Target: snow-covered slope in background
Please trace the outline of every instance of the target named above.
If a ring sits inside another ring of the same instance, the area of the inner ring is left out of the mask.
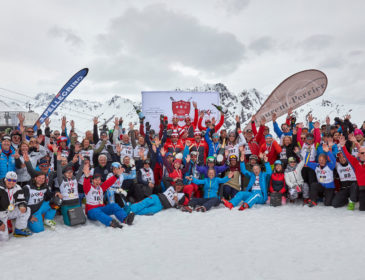
[[[59,129],[61,123],[60,118],[65,115],[68,120],[74,119],[76,123],[76,129],[80,134],[92,128],[92,120],[94,116],[99,116],[101,123],[113,116],[122,117],[127,125],[129,122],[138,123],[137,115],[133,109],[133,105],[140,106],[141,102],[135,102],[121,96],[117,95],[102,102],[83,100],[70,97],[64,101],[51,117],[51,125],[52,129]],[[214,85],[207,85],[201,88],[185,89],[183,90],[198,91],[216,91],[220,93],[221,100],[221,104],[230,110],[226,116],[226,128],[234,128],[235,120],[235,116],[239,115],[243,123],[247,123],[260,107],[267,97],[255,89],[244,90],[236,94],[229,91],[224,84],[219,83]],[[328,114],[332,119],[336,116],[342,117],[349,113],[352,114],[352,120],[359,124],[363,121],[361,105],[356,108],[351,108],[331,101],[329,96],[325,95],[324,96],[309,103],[296,110],[297,120],[305,122],[306,115],[310,112],[319,120],[323,122]],[[0,111],[7,110],[27,110],[29,103],[34,111],[40,114],[51,101],[54,95],[46,93],[40,93],[35,98],[16,102],[18,101],[3,99],[0,103]],[[108,126],[113,126],[111,121]],[[284,116],[279,121],[283,120]]]

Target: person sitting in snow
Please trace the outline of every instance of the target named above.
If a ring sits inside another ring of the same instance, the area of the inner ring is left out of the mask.
[[[27,227],[27,223],[31,213],[31,211],[26,202],[23,190],[20,186],[16,184],[17,180],[17,175],[14,171],[10,171],[6,173],[5,178],[1,180],[0,185],[0,241],[5,241],[9,239],[8,228],[8,220],[12,220],[15,219],[15,227],[14,236],[28,236],[32,234]]]
[[[109,216],[114,214],[121,223],[125,223],[129,225],[133,224],[134,217],[134,213],[127,214],[119,205],[115,203],[111,203],[105,206],[103,200],[103,194],[107,189],[113,185],[118,178],[123,172],[123,168],[119,168],[116,172],[116,175],[114,175],[108,179],[103,183],[101,183],[102,174],[94,173],[93,177],[91,182],[89,166],[84,166],[84,173],[85,177],[83,186],[86,197],[86,205],[85,210],[87,217],[91,220],[98,220],[106,226],[110,226],[116,228],[120,228],[124,227],[116,220]]]
[[[180,205],[187,205],[188,199],[182,191],[184,187],[183,181],[181,179],[177,179],[174,186],[168,187],[166,191],[162,193],[152,195],[137,203],[131,205],[127,205],[124,209],[128,212],[133,213],[137,215],[153,215],[159,212],[164,209],[166,209]]]
[[[191,182],[198,185],[203,184],[204,195],[203,198],[192,198],[187,206],[183,207],[183,211],[191,212],[195,209],[198,212],[204,212],[209,211],[211,207],[219,205],[220,201],[219,194],[218,195],[219,188],[219,184],[223,184],[229,181],[233,176],[233,172],[229,172],[228,176],[222,178],[216,177],[216,173],[214,169],[208,169],[208,178],[202,179],[198,179],[191,177],[187,177],[188,180],[193,181]]]
[[[267,155],[262,156],[265,163],[265,167],[266,171],[261,171],[261,167],[258,165],[253,166],[253,172],[246,170],[244,159],[245,161],[245,156],[243,152],[241,155],[241,163],[240,165],[242,174],[250,178],[249,183],[245,191],[241,191],[236,194],[234,198],[229,201],[222,199],[222,201],[227,208],[231,209],[236,206],[243,202],[243,203],[239,209],[241,211],[250,208],[255,204],[264,204],[267,199],[267,192],[268,190],[267,185],[268,179],[271,175],[271,168],[268,159]]]

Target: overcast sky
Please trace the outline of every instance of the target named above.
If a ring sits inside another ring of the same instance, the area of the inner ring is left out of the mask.
[[[56,93],[74,73],[87,66],[90,70],[89,75],[71,95],[75,98],[102,100],[116,94],[136,100],[140,100],[140,92],[147,90],[171,90],[177,88],[189,88],[205,84],[222,82],[232,91],[236,93],[244,89],[256,88],[264,94],[269,94],[284,79],[298,71],[315,68],[327,74],[329,82],[325,97],[346,104],[359,104],[365,101],[363,90],[365,86],[365,2],[360,0],[343,1],[325,0],[282,0],[278,1],[262,0],[187,0],[181,1],[166,0],[159,1],[77,0],[47,0],[25,1],[7,1],[2,3],[0,11],[0,87],[14,90],[33,96],[40,92]]]

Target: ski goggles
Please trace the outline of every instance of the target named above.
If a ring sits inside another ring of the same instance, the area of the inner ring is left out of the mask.
[[[6,181],[11,182],[17,183],[16,182],[18,181],[15,179],[6,179]]]

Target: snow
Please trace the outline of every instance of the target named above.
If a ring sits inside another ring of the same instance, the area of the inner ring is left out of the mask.
[[[8,242],[0,245],[1,279],[129,279],[156,279],[160,280],[169,279],[309,279],[363,279],[363,261],[365,241],[362,234],[365,222],[365,216],[363,212],[320,206],[310,208],[299,205],[287,205],[275,208],[265,205],[260,205],[244,211],[229,210],[221,206],[205,213],[184,213],[173,209],[165,210],[153,216],[137,216],[134,225],[119,229],[107,228],[99,223],[89,221],[84,225],[72,228],[64,226],[59,216],[56,232],[48,230],[28,238],[13,238]]]

